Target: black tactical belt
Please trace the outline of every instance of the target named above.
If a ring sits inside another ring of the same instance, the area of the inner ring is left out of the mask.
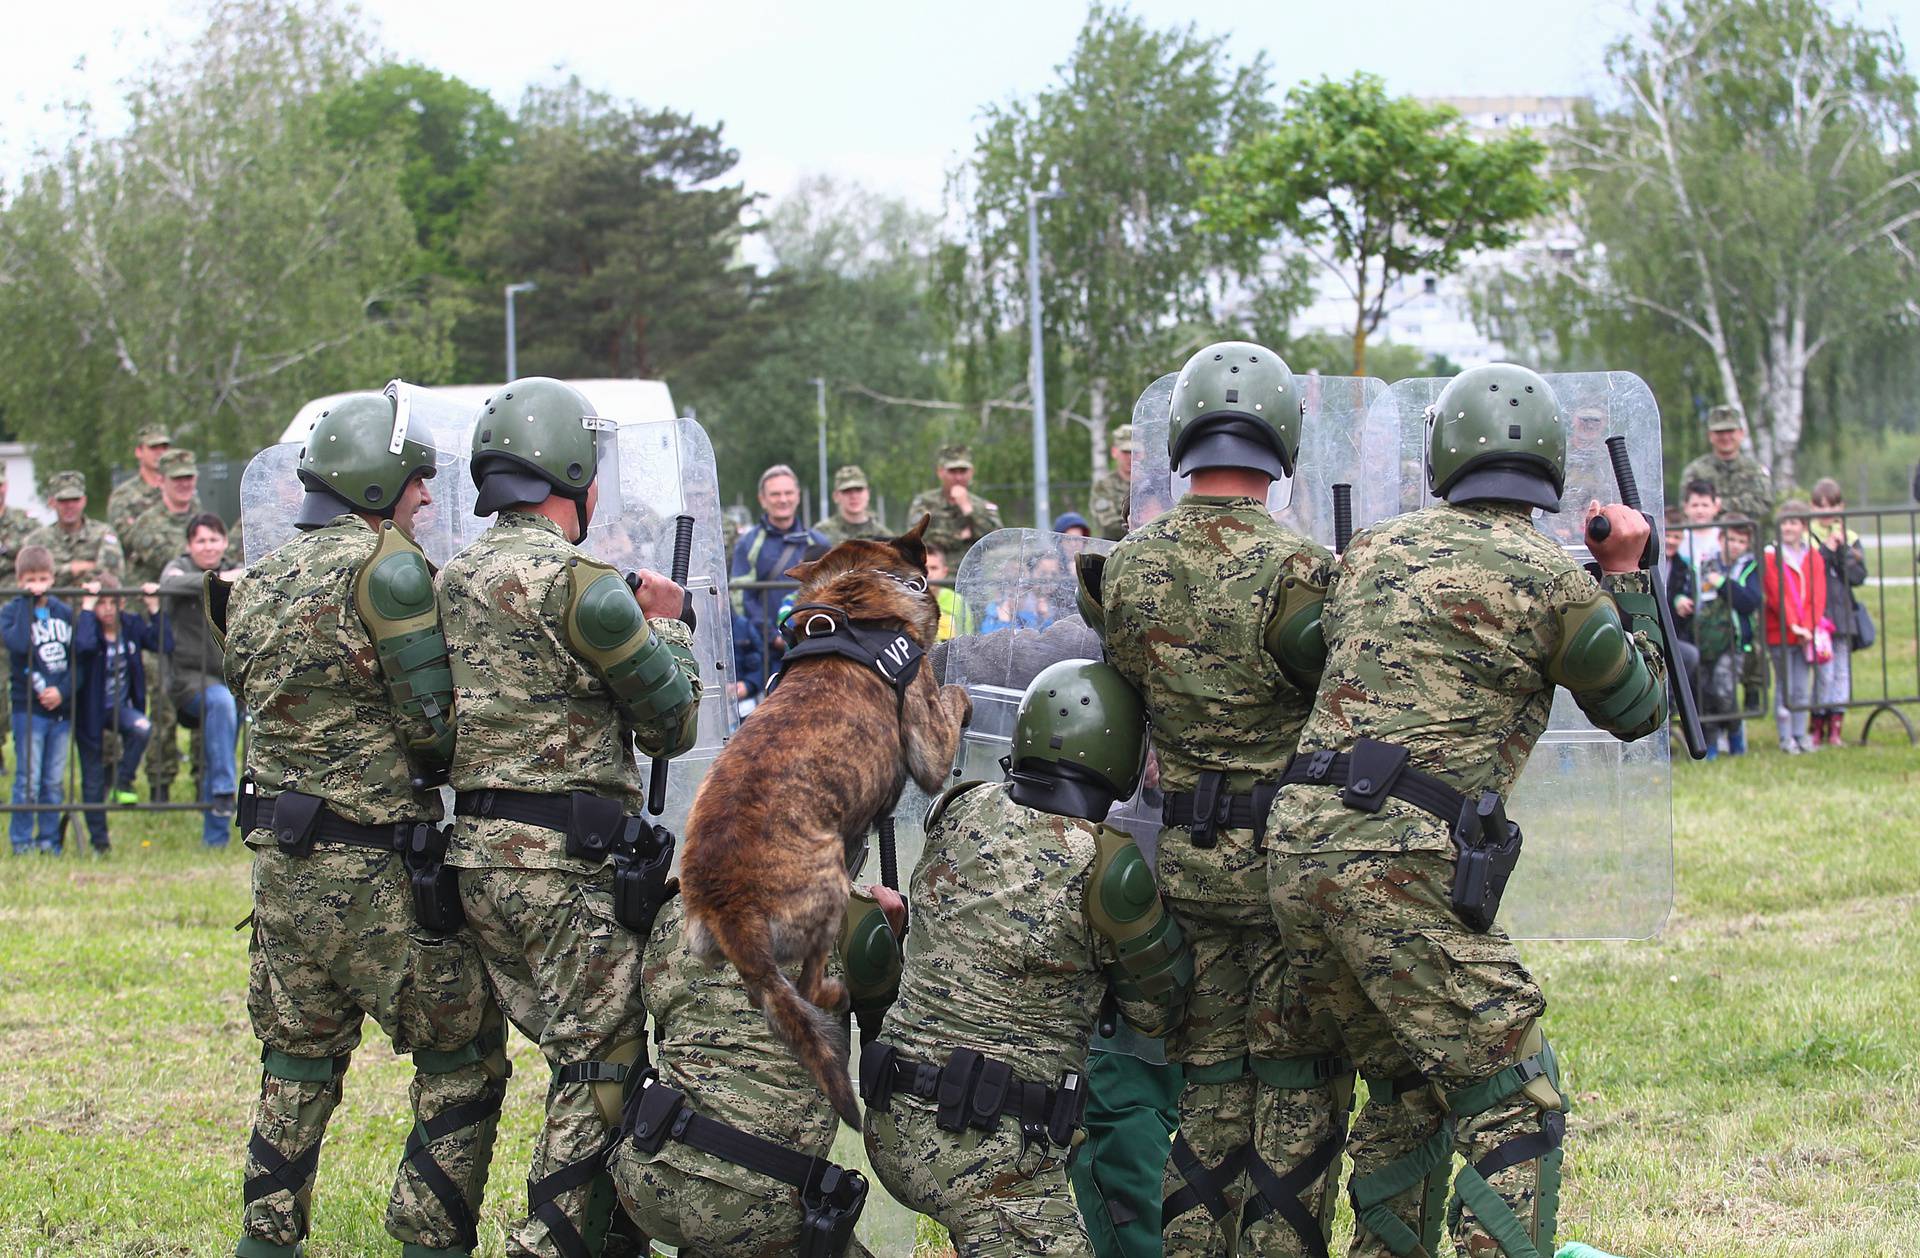
[[[1087,1093],[1084,1077],[1069,1070],[1057,1086],[1018,1078],[1009,1064],[968,1049],[955,1049],[942,1067],[899,1058],[896,1045],[874,1039],[862,1050],[860,1072],[860,1095],[868,1103],[886,1113],[894,1092],[905,1092],[937,1104],[936,1126],[954,1134],[970,1126],[983,1131],[995,1130],[1003,1114],[1018,1118],[1023,1143],[1045,1140],[1065,1148],[1081,1124]]]
[[[1407,748],[1362,738],[1352,753],[1303,749],[1292,758],[1279,779],[1278,785],[1316,784],[1341,788],[1344,805],[1362,811],[1377,812],[1389,796],[1421,808],[1450,827],[1457,825],[1468,806],[1468,797],[1439,779],[1407,766]]]
[[[802,1234],[797,1251],[802,1258],[837,1258],[846,1251],[869,1189],[864,1175],[822,1158],[810,1156],[693,1111],[683,1093],[661,1082],[651,1072],[627,1100],[621,1131],[640,1151],[654,1155],[668,1139],[799,1189],[804,1211]]]
[[[572,809],[570,795],[528,792],[504,789],[456,792],[454,812],[458,816],[486,819],[500,819],[566,833],[570,828]]]
[[[248,792],[241,795],[236,808],[236,824],[242,835],[257,828],[273,831],[277,846],[290,852],[303,851],[315,841],[397,852],[405,848],[415,827],[427,823],[411,820],[381,825],[365,825],[343,818],[323,803],[318,804],[316,814],[305,833],[301,832],[309,823],[275,825],[276,806],[282,796],[264,796]]]
[[[1257,842],[1264,838],[1267,817],[1279,788],[1279,783],[1257,783],[1247,792],[1229,794],[1222,791],[1225,775],[1218,771],[1203,771],[1195,791],[1167,793],[1162,808],[1162,825],[1187,827],[1195,847],[1214,847],[1216,832],[1221,829],[1245,829],[1253,831]]]

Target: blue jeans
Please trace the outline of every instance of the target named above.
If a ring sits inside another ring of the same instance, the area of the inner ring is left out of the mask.
[[[230,691],[223,683],[212,683],[178,703],[178,711],[200,722],[206,755],[205,790],[210,800],[225,796],[231,800],[237,793],[236,747],[238,728],[236,703]],[[205,809],[203,816],[203,841],[209,846],[226,846],[233,817],[231,807]]]
[[[152,723],[144,714],[130,704],[122,703],[117,714],[110,714],[102,728],[119,730],[122,747],[115,774],[115,786],[121,790],[132,790],[143,752],[152,735]],[[81,798],[86,803],[104,803],[107,788],[103,741],[89,741],[84,735],[76,734],[81,772]],[[91,842],[96,849],[105,850],[109,845],[109,827],[105,811],[86,811],[84,815]]]
[[[11,718],[15,744],[16,770],[11,802],[15,804],[56,804],[64,802],[63,779],[71,725],[67,719],[14,710]],[[61,812],[30,813],[14,811],[10,820],[10,838],[14,853],[28,852],[34,845],[37,815],[38,845],[42,850],[58,852],[61,848]],[[37,706],[37,701],[29,695],[28,703]]]

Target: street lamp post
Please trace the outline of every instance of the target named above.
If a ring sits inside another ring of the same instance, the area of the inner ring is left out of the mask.
[[[537,285],[533,282],[519,282],[505,285],[505,354],[506,378],[510,381],[518,378],[515,309],[515,294],[536,290]]]
[[[818,421],[817,440],[818,476],[820,513],[823,519],[828,513],[831,501],[828,484],[827,417],[825,402],[825,378],[814,378],[810,381],[816,388],[817,417]]]
[[[1030,346],[1030,384],[1032,412],[1036,529],[1047,530],[1051,522],[1046,413],[1038,215],[1039,201],[1057,199],[1061,194],[1058,189],[1042,190],[1027,188],[1028,230],[1028,259]]]

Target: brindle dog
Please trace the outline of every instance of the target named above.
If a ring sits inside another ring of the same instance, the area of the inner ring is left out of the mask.
[[[709,964],[730,960],[777,1036],[792,1047],[845,1122],[857,1128],[860,1120],[847,1066],[848,1042],[838,1013],[846,1004],[845,985],[826,976],[826,962],[839,934],[850,888],[847,864],[878,816],[894,809],[909,774],[929,794],[941,789],[972,708],[963,687],[937,685],[927,661],[900,690],[874,665],[830,654],[796,659],[710,767],[692,806],[681,856],[680,879],[691,950]],[[936,597],[925,581],[925,516],[911,531],[891,541],[852,540],[785,574],[801,583],[790,624],[798,638],[857,626],[884,646],[903,634],[924,651],[933,644],[939,619]],[[796,960],[802,964],[798,989],[780,970]]]

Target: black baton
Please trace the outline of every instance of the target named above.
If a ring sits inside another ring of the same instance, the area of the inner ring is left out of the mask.
[[[681,618],[691,624],[689,614],[692,596],[684,592],[690,566],[695,520],[691,515],[682,514],[676,518],[674,547],[672,557],[671,580],[683,589],[683,604]],[[650,814],[656,817],[664,813],[668,781],[669,762],[665,757],[654,757],[651,764],[647,807]]]

